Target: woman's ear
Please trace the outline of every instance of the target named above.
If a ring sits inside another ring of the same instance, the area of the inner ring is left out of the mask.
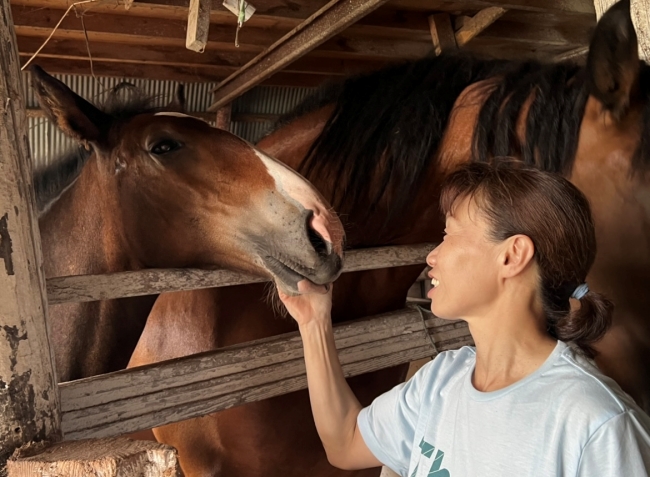
[[[527,235],[516,235],[508,238],[505,242],[504,249],[501,258],[501,265],[503,268],[503,277],[509,277],[516,276],[524,271],[533,260],[535,252],[535,247],[533,241]]]

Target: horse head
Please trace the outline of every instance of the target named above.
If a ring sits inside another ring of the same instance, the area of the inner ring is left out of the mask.
[[[113,227],[122,244],[141,267],[222,267],[269,277],[289,293],[300,293],[332,282],[341,272],[344,235],[342,225],[325,200],[306,179],[247,142],[226,131],[212,127],[206,122],[182,113],[182,92],[174,102],[173,111],[150,110],[124,117],[103,112],[73,92],[68,87],[39,68],[32,67],[33,84],[43,111],[65,133],[86,147],[94,161],[94,168],[85,166],[82,174],[94,174],[93,184],[103,205],[100,219],[108,221],[110,215],[116,217]]]

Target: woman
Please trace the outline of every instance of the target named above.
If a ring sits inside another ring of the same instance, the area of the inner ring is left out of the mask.
[[[455,477],[478,476],[646,476],[650,467],[650,420],[626,394],[587,359],[593,355],[591,344],[601,338],[609,326],[612,306],[603,296],[590,291],[584,281],[596,254],[595,232],[587,200],[570,182],[558,176],[519,166],[514,161],[497,161],[493,165],[472,163],[451,174],[442,188],[441,205],[446,217],[445,240],[427,257],[433,289],[429,293],[433,313],[444,319],[461,319],[467,322],[476,346],[439,354],[408,381],[376,399],[371,406],[363,409],[346,383],[337,356],[331,325],[331,294],[294,296],[279,295],[299,325],[303,341],[311,403],[316,425],[331,464],[344,469],[358,469],[386,465],[403,476]],[[576,301],[577,310],[571,311],[570,298]]]

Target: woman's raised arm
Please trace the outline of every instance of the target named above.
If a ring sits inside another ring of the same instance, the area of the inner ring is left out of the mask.
[[[327,454],[329,462],[336,467],[349,470],[382,466],[365,444],[357,425],[357,418],[362,407],[347,383],[337,355],[331,321],[331,287],[329,292],[321,295],[311,294],[296,296],[287,296],[280,291],[280,297],[290,313],[298,323],[303,342],[310,399],[316,427]]]

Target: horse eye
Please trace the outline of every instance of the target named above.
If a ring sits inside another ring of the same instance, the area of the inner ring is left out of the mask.
[[[153,145],[150,149],[150,153],[157,155],[163,155],[176,150],[183,146],[182,144],[174,140],[169,139],[165,139],[158,142]]]

